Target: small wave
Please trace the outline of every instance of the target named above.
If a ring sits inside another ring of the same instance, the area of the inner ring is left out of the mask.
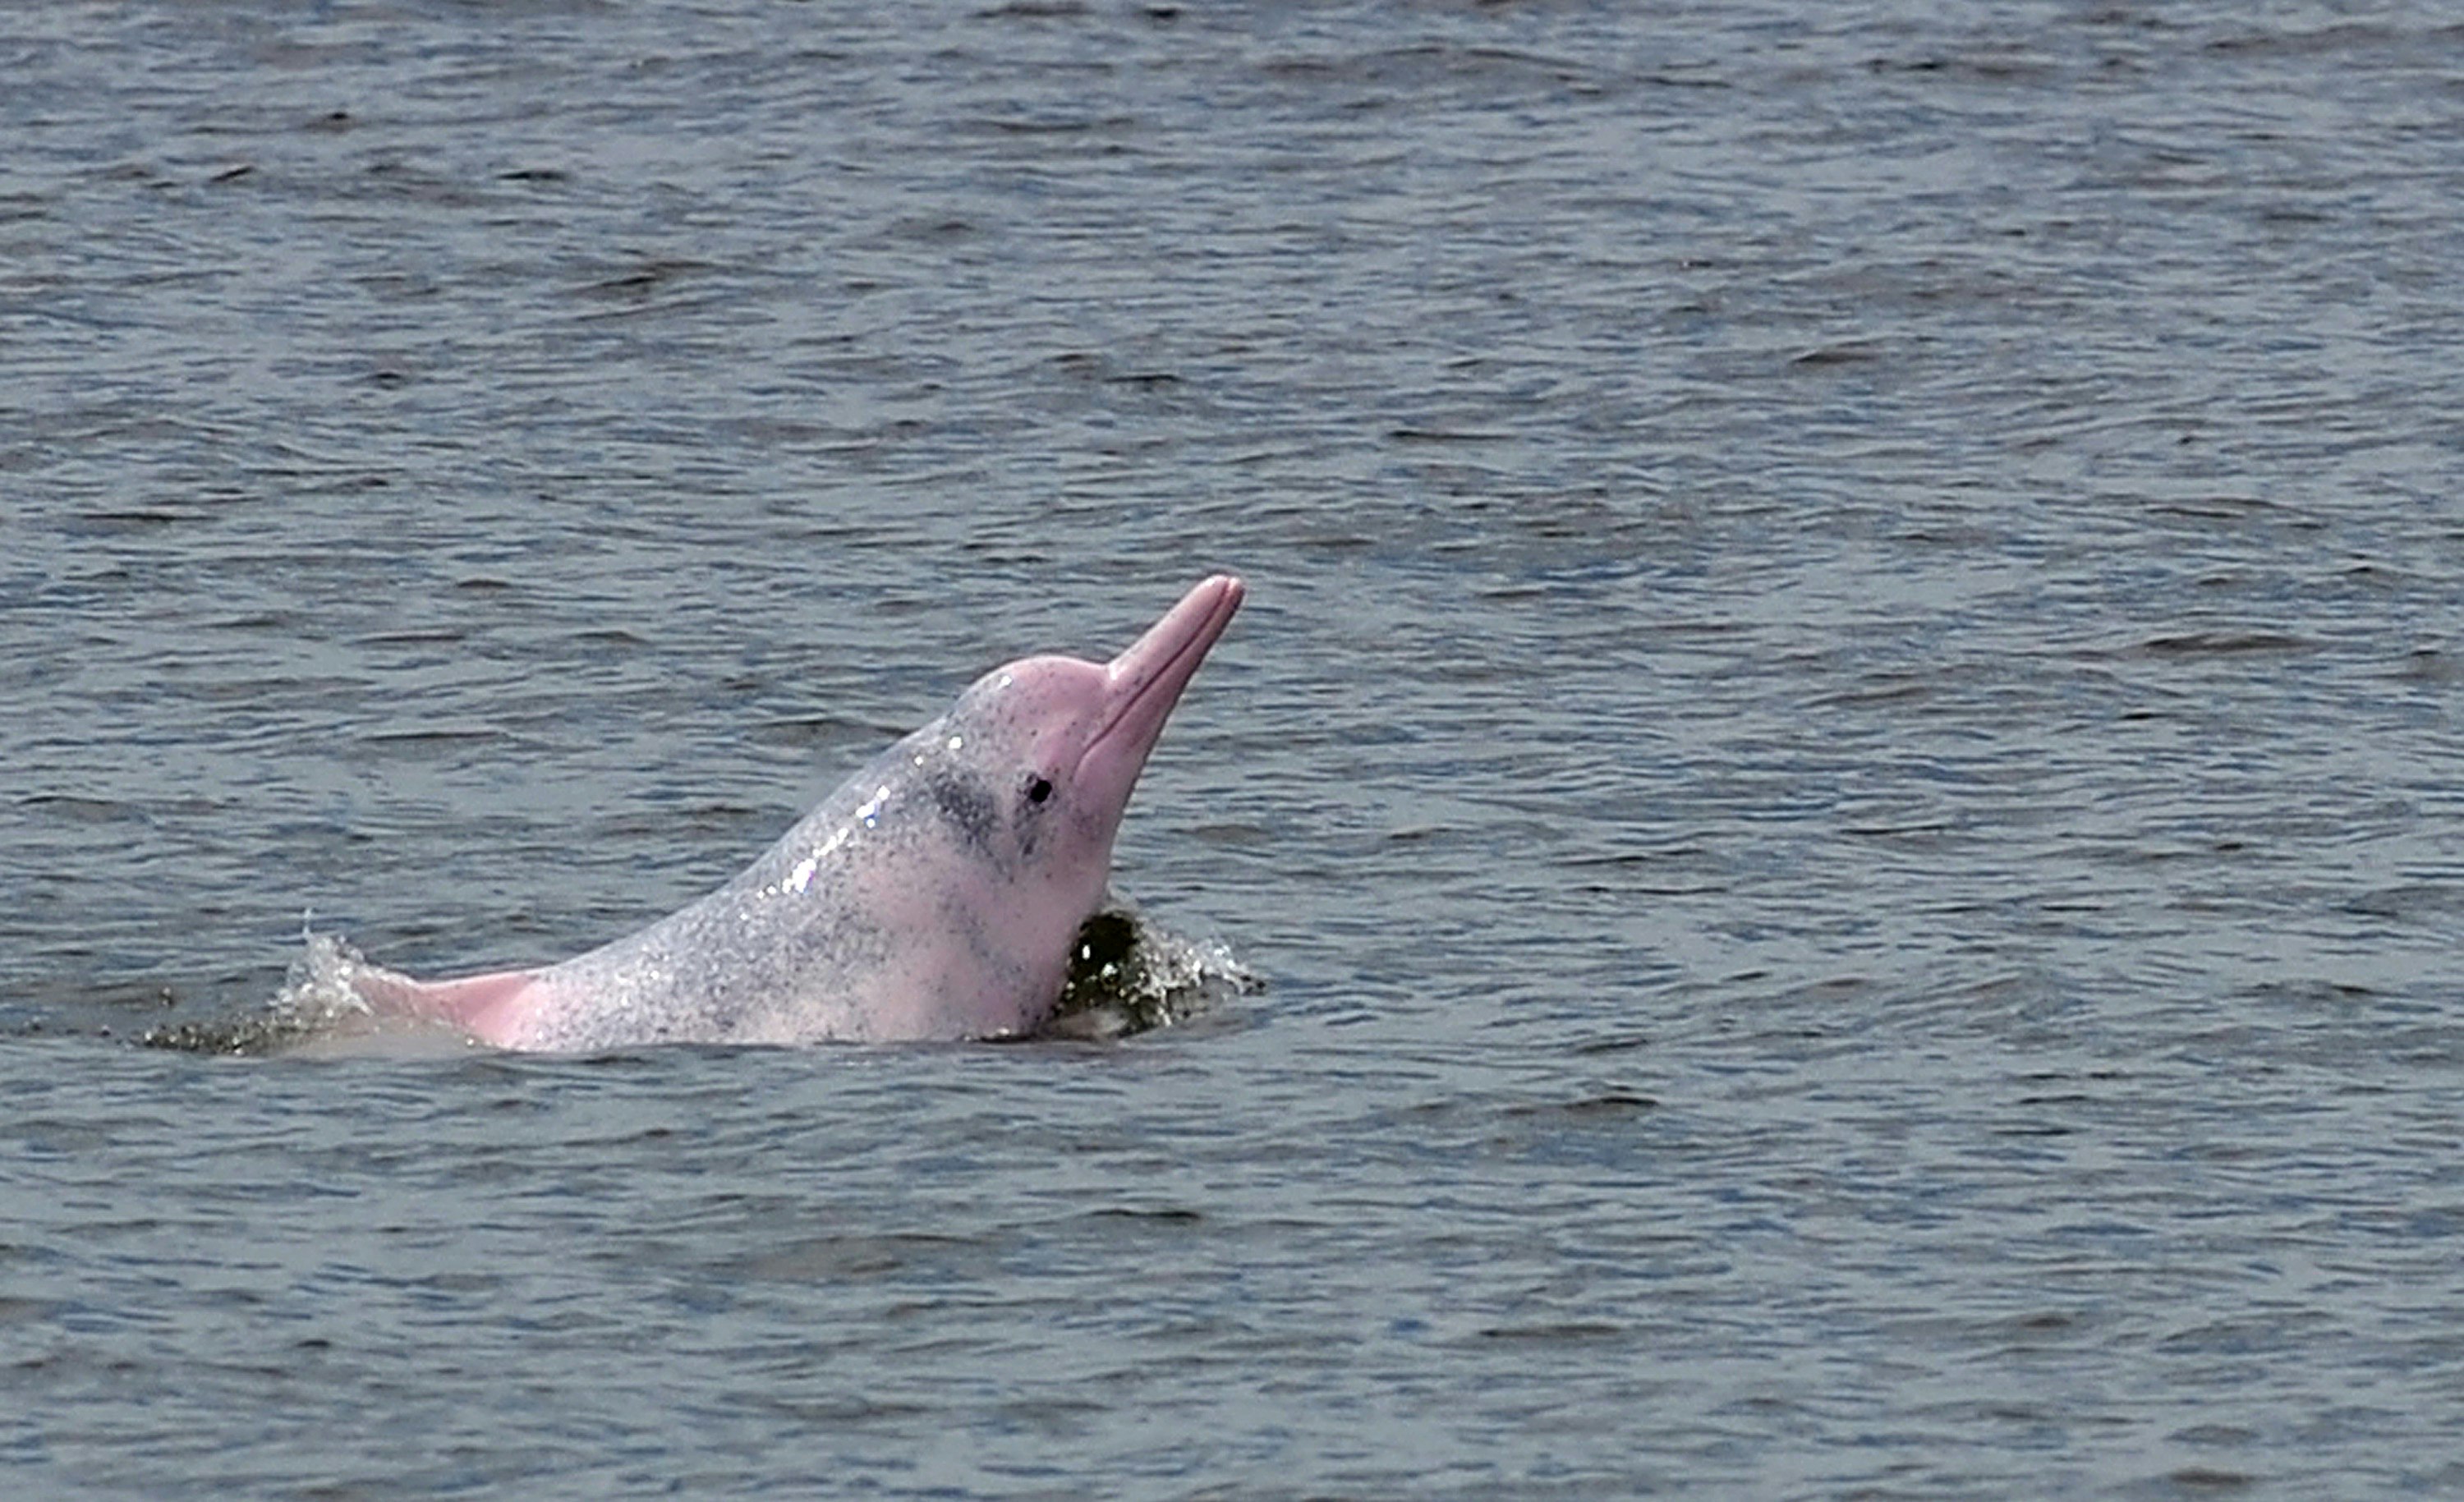
[[[293,962],[277,994],[255,1012],[160,1026],[143,1034],[140,1041],[149,1046],[201,1053],[263,1056],[401,1034],[413,1025],[374,1012],[356,983],[357,976],[390,976],[339,936],[307,932],[302,954]],[[424,1023],[414,1025],[420,1036],[436,1037],[440,1030]]]

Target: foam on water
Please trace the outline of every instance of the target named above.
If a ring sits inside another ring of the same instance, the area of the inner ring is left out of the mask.
[[[365,972],[386,973],[339,935],[311,931],[305,932],[302,953],[293,962],[277,993],[254,1011],[158,1026],[142,1034],[141,1041],[151,1046],[205,1053],[255,1055],[343,1047],[353,1043],[416,1033],[423,1037],[455,1036],[434,1027],[377,1014],[352,982],[355,975]]]
[[[1188,939],[1160,928],[1124,906],[1115,905],[1096,914],[1083,925],[1072,951],[1071,970],[1053,1013],[1038,1035],[1111,1039],[1182,1022],[1229,999],[1263,990],[1263,980],[1218,941]]]

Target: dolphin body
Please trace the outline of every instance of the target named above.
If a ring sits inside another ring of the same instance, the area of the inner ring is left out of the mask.
[[[1201,582],[1108,665],[1050,655],[1014,662],[977,680],[944,714],[891,746],[820,804],[754,864],[709,896],[629,935],[555,966],[425,983],[363,962],[351,966],[346,983],[373,1011],[449,1024],[487,1043],[515,1050],[586,1051],[658,1042],[772,1043],[954,1039],[1026,1034],[1047,1020],[1065,984],[1074,937],[1107,896],[1113,841],[1135,782],[1180,695],[1243,599],[1239,578],[1219,575]]]

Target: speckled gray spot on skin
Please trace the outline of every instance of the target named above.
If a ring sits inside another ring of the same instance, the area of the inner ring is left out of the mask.
[[[995,801],[979,778],[947,767],[935,770],[924,784],[934,806],[952,833],[961,837],[971,847],[987,858],[996,857],[995,827],[999,816]]]

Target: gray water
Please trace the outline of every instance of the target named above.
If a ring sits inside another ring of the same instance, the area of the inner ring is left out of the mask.
[[[2464,686],[2464,28],[2406,5],[896,4],[428,4],[11,6],[0,33],[0,1483],[24,1496],[2400,1496],[2464,1488],[2464,801],[2455,773]],[[1266,989],[1114,1044],[238,1059],[137,1046],[147,1029],[262,1009],[312,927],[429,974],[569,955],[697,897],[984,666],[1036,648],[1107,654],[1213,568],[1254,592],[1169,730],[1124,829],[1117,882],[1172,933],[1223,943]]]

